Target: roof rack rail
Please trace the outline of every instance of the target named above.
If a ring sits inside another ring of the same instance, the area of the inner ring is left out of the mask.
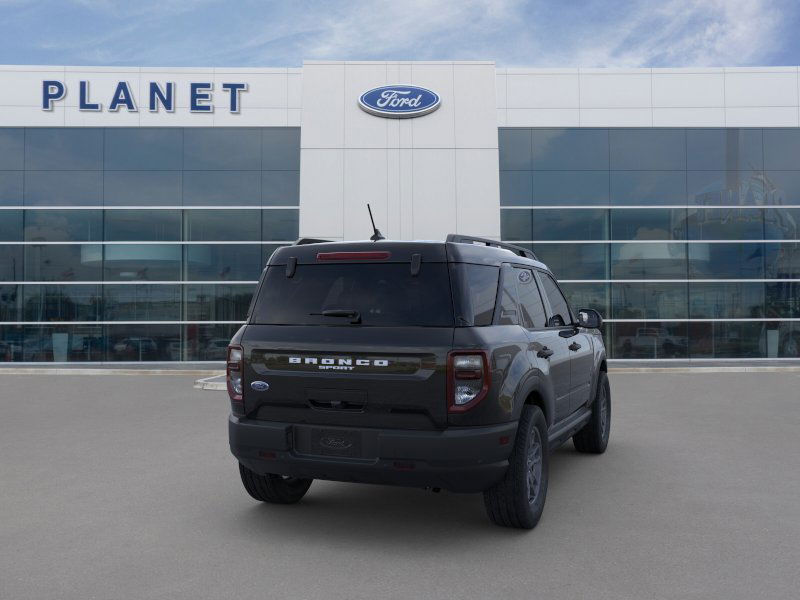
[[[296,241],[294,245],[302,245],[320,243],[325,243],[332,242],[332,240],[321,239],[313,238],[301,238]]]
[[[520,256],[535,260],[539,260],[532,250],[516,245],[485,238],[456,234],[448,234],[445,242],[457,243],[480,244],[487,246],[500,248],[509,250]]]

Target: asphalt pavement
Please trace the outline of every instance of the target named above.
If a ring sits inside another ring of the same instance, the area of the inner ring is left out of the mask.
[[[602,456],[578,455],[569,443],[553,455],[548,501],[539,527],[529,532],[497,528],[485,517],[481,496],[317,481],[300,505],[264,506],[246,496],[227,446],[227,398],[224,392],[193,389],[194,375],[0,375],[0,599],[262,599],[589,598],[597,599],[718,598],[798,598],[800,592],[800,373],[620,373],[612,374],[613,413],[610,449]]]

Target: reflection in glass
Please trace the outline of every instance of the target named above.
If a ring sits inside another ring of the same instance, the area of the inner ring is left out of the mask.
[[[0,206],[20,206],[24,205],[23,190],[24,171],[0,171]]]
[[[266,241],[293,241],[298,238],[299,218],[299,211],[295,209],[272,209],[263,211],[261,240]]]
[[[612,323],[612,329],[611,342],[612,356],[617,359],[665,359],[686,358],[688,354],[689,335],[686,322],[670,322],[649,321],[633,323]]]
[[[531,210],[532,229],[530,237],[524,239],[536,241],[574,240],[578,241],[601,240],[608,239],[608,209],[583,209],[568,213],[568,218],[565,218],[565,211],[560,209]],[[508,212],[524,212],[522,211],[504,211]]]
[[[788,243],[770,243],[764,244],[765,260],[766,264],[765,268],[766,278],[773,279],[800,279],[800,243]]]
[[[609,284],[605,283],[562,283],[561,288],[565,295],[571,307],[577,311],[586,308],[590,308],[596,310],[605,318],[610,318],[608,294],[609,294]]]
[[[218,324],[214,325],[192,324],[185,326],[184,331],[186,350],[185,360],[194,361],[210,361],[225,362],[227,355],[227,347],[231,339],[241,325]]]
[[[23,246],[17,245],[0,245],[0,281],[19,281],[23,280]]]
[[[246,205],[259,206],[261,202],[261,171],[183,171],[183,206],[241,206]]]
[[[25,128],[25,169],[39,171],[56,170],[68,170],[79,171],[103,169],[103,128],[75,127],[71,128],[57,127]]]
[[[44,245],[33,244],[24,246],[25,262],[25,280],[32,281],[102,281],[101,271],[102,259],[102,246],[94,244]]]
[[[683,279],[687,278],[686,261],[686,244],[670,243],[657,243],[616,243],[611,245],[611,263],[613,279]]]
[[[612,306],[611,317],[617,319],[684,319],[688,317],[687,304],[687,284],[683,282],[670,283],[656,282],[631,282],[629,283],[615,283],[611,285]]]
[[[763,170],[762,141],[762,133],[760,129],[738,129],[734,128],[702,129],[690,129],[686,129],[687,159],[686,167],[690,170],[734,171],[739,170]]]
[[[499,175],[500,195],[500,202],[501,206],[531,206],[533,202],[532,172],[527,171],[501,171]]]
[[[102,204],[102,192],[103,172],[99,171],[25,171],[24,205],[32,206],[53,205],[58,206],[98,206]]]
[[[534,204],[538,206],[557,205],[609,205],[609,171],[535,171],[533,175],[533,196]],[[514,204],[510,202],[506,204]]]
[[[204,284],[186,286],[185,320],[198,321],[245,321],[248,308],[255,289],[254,284],[234,285],[221,285]]]
[[[181,336],[180,325],[163,325],[138,324],[134,325],[109,325],[105,327],[106,333],[106,361],[171,361],[180,360],[181,350]]]
[[[94,285],[27,285],[19,287],[23,289],[23,321],[96,321],[102,319],[102,300],[100,286]]]
[[[151,285],[103,285],[104,315],[104,320],[113,321],[128,321],[137,320],[152,321],[163,320],[167,321],[181,320],[181,285]]]
[[[133,128],[119,127],[105,128],[104,153],[104,168],[111,170],[178,170],[182,169],[183,131],[179,128],[157,127],[137,127]]]
[[[24,128],[16,128],[2,127],[0,130],[0,170],[20,170],[24,168]]]
[[[781,323],[771,323],[767,324],[765,333],[766,337],[768,357],[791,358],[800,358],[800,323],[796,322],[785,322]]]
[[[689,324],[690,346],[690,357],[695,358],[762,358],[767,356],[766,330],[768,326],[763,322],[694,322]]]
[[[262,206],[289,206],[298,205],[299,201],[299,184],[300,176],[299,171],[262,171]]]
[[[261,170],[261,131],[257,128],[223,127],[194,128],[189,127],[183,129],[184,143],[184,151],[183,168],[189,170]]]
[[[759,208],[723,208],[695,209],[688,209],[688,238],[694,240],[744,240],[763,239],[764,233],[763,210]]]
[[[688,244],[689,272],[689,277],[697,279],[713,279],[717,278],[730,279],[759,279],[764,277],[765,248],[763,243],[696,243]]]
[[[212,281],[216,280],[253,281],[258,279],[262,270],[260,244],[204,245],[200,244],[185,247],[185,258],[186,280]]]
[[[681,129],[670,129],[644,128],[642,129],[611,129],[609,138],[610,150],[610,169],[615,170],[676,170],[680,171],[686,169],[686,144],[685,131]]]
[[[513,129],[501,128],[498,133],[499,139],[499,167],[501,171],[512,170],[522,170],[526,171],[532,168],[531,158],[532,154],[532,130],[527,128],[523,129]]]
[[[747,283],[743,282],[700,283],[690,282],[689,287],[689,316],[694,319],[703,318],[725,319],[758,318],[764,317],[764,309],[765,295],[764,284],[760,282]]]
[[[766,316],[772,318],[780,317],[791,318],[800,318],[800,281],[793,282],[773,282],[765,284],[766,308]]]
[[[222,210],[185,210],[184,215],[184,239],[190,241],[261,241],[261,211],[257,209],[247,210],[228,211]]]
[[[785,203],[782,199],[783,193],[770,179],[766,178],[762,171],[687,171],[687,180],[688,198],[690,204],[703,205],[721,205],[726,206],[780,204]]]
[[[686,204],[686,171],[611,171],[611,203],[615,205],[665,205]]]
[[[532,169],[537,170],[607,170],[609,166],[609,134],[607,129],[533,129],[533,162]]]
[[[611,237],[615,240],[678,240],[686,238],[686,209],[613,209],[611,213]]]
[[[181,246],[173,244],[148,244],[144,245],[126,244],[105,245],[103,265],[105,280],[121,281],[128,280],[173,281],[180,281],[181,259]]]
[[[109,206],[180,206],[182,202],[182,171],[104,171],[104,205]]]
[[[22,351],[22,360],[29,362],[98,362],[104,360],[102,327],[95,325],[70,325],[66,323],[58,326],[46,325],[24,326],[21,341]]]
[[[9,285],[0,285],[0,321],[17,321],[21,320],[22,310],[22,300],[23,302],[22,290],[23,286]],[[0,361],[2,361],[2,350],[0,346]],[[0,345],[2,344],[2,337],[0,337]]]
[[[602,279],[608,279],[609,275],[608,256],[609,249],[607,244],[554,244],[539,243],[526,246],[531,247],[541,261],[545,263],[558,278],[587,280]]]
[[[766,169],[793,170],[800,170],[800,128],[765,128],[763,131],[764,165]]]
[[[106,241],[176,241],[181,239],[181,210],[148,210],[105,210],[105,228],[104,233]]]
[[[29,241],[100,241],[102,237],[102,211],[98,210],[27,210],[25,215],[24,240]]]
[[[299,171],[300,165],[300,128],[276,127],[262,128],[262,170],[280,170]]]
[[[23,237],[23,211],[19,210],[2,210],[0,213],[0,242],[5,241],[21,241]]]

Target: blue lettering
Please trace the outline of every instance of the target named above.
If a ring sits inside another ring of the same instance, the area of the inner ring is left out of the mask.
[[[190,112],[213,112],[213,106],[204,103],[211,100],[210,90],[214,89],[212,83],[190,83]]]
[[[230,112],[235,113],[239,113],[239,102],[240,98],[239,93],[247,90],[247,83],[222,83],[222,89],[229,92],[230,96]]]
[[[128,82],[122,81],[118,82],[118,83],[109,106],[109,111],[116,111],[119,109],[120,105],[125,106],[128,111],[136,112],[137,111]]]
[[[167,112],[173,112],[174,108],[174,82],[167,82],[165,91],[161,88],[157,82],[150,82],[149,87],[149,111],[157,113],[159,102]]]
[[[62,82],[54,80],[42,81],[42,110],[52,110],[53,106],[53,102],[64,98],[66,93],[66,88]]]
[[[79,106],[79,110],[84,111],[101,111],[101,103],[89,103],[89,81],[80,81]]]

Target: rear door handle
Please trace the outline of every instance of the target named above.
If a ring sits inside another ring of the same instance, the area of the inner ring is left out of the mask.
[[[545,346],[542,349],[537,352],[537,356],[541,358],[548,358],[554,354],[554,351],[549,349]]]
[[[581,348],[581,345],[576,342],[572,342],[568,347],[568,349],[572,351],[576,351]]]

